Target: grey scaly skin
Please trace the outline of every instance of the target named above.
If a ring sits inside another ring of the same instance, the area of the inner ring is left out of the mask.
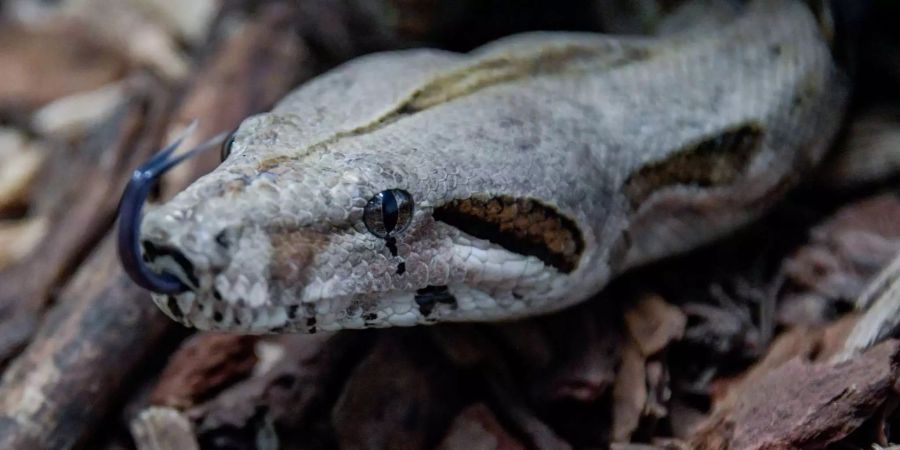
[[[465,55],[433,50],[414,50],[376,54],[354,60],[298,88],[268,113],[247,118],[235,133],[229,158],[162,207],[146,213],[141,234],[152,268],[176,274],[191,290],[177,295],[154,295],[154,301],[173,319],[199,328],[264,333],[414,325],[440,322],[509,320],[554,311],[588,299],[626,269],[709,242],[758,216],[807,170],[818,162],[838,127],[846,97],[843,77],[833,62],[822,24],[802,2],[763,0],[749,5],[732,23],[657,38],[608,36],[582,33],[529,33],[501,39]],[[408,191],[414,203],[411,218],[401,220],[393,243],[368,231],[364,218],[365,205],[377,193],[394,189]]]

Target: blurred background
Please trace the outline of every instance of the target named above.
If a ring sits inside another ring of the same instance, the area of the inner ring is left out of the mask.
[[[297,85],[351,58],[375,51],[426,46],[464,52],[498,37],[526,30],[578,30],[633,34],[654,33],[661,20],[691,3],[713,13],[718,2],[681,0],[190,0],[0,0],[0,371],[0,449],[144,449],[486,448],[745,448],[746,442],[780,448],[869,448],[894,442],[898,347],[892,340],[840,366],[827,362],[862,316],[856,311],[861,292],[900,249],[900,83],[900,2],[874,1],[868,14],[859,14],[861,2],[837,2],[840,45],[836,50],[855,83],[854,101],[842,137],[819,172],[790,194],[770,215],[722,242],[626,275],[589,303],[555,315],[515,323],[462,325],[295,336],[256,337],[191,332],[166,319],[120,269],[111,238],[118,199],[131,172],[193,119],[200,119],[199,130],[185,146],[234,127],[246,116],[265,110]],[[210,153],[173,170],[160,185],[155,198],[165,200],[217,164],[219,156]]]

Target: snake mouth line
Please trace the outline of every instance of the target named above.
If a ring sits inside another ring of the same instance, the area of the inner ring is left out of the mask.
[[[177,266],[178,270],[172,274],[181,279],[186,284],[185,288],[194,289],[199,288],[200,282],[196,274],[193,263],[181,252],[177,249],[168,246],[156,245],[149,241],[144,240],[142,244],[144,252],[145,261],[152,264],[159,259],[166,257],[170,258]]]

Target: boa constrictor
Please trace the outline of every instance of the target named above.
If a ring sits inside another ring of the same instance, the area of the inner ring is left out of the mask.
[[[229,139],[222,164],[164,205],[145,214],[140,233],[143,256],[152,272],[169,276],[184,288],[154,294],[154,301],[173,319],[194,327],[256,333],[294,332],[471,321],[507,320],[554,311],[590,298],[626,269],[706,243],[757,217],[822,156],[838,127],[846,100],[847,84],[831,53],[827,20],[799,0],[759,0],[748,4],[727,25],[708,25],[660,37],[629,37],[579,33],[541,32],[509,36],[465,55],[429,49],[376,54],[353,60],[296,89],[270,112],[247,118]]]

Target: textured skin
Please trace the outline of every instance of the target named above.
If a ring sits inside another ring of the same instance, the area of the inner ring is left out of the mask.
[[[236,131],[231,157],[165,205],[146,214],[141,239],[180,251],[193,265],[196,286],[171,257],[155,257],[150,266],[180,275],[193,289],[173,297],[154,295],[155,302],[175,320],[204,329],[271,332],[414,325],[420,323],[505,320],[549,312],[585,300],[605,286],[612,277],[633,266],[691,248],[715,238],[760,215],[805,170],[818,161],[836,130],[846,95],[818,19],[801,2],[762,0],[748,7],[732,22],[715,30],[708,28],[657,38],[628,38],[576,33],[532,33],[508,37],[465,55],[432,50],[415,50],[372,55],[349,62],[295,90],[268,113],[247,118]],[[433,219],[432,210],[453,200],[502,196],[536,199],[570,219],[579,229],[585,244],[576,268],[568,274]],[[761,141],[741,172],[718,184],[665,183],[635,205],[623,187],[643,169],[746,123],[761,130]],[[397,237],[398,256],[393,256],[383,240],[367,232],[361,216],[367,200],[380,191],[395,188],[407,190],[416,201],[412,225]],[[414,300],[415,292],[428,286],[444,286],[455,301],[438,302],[423,311]]]

